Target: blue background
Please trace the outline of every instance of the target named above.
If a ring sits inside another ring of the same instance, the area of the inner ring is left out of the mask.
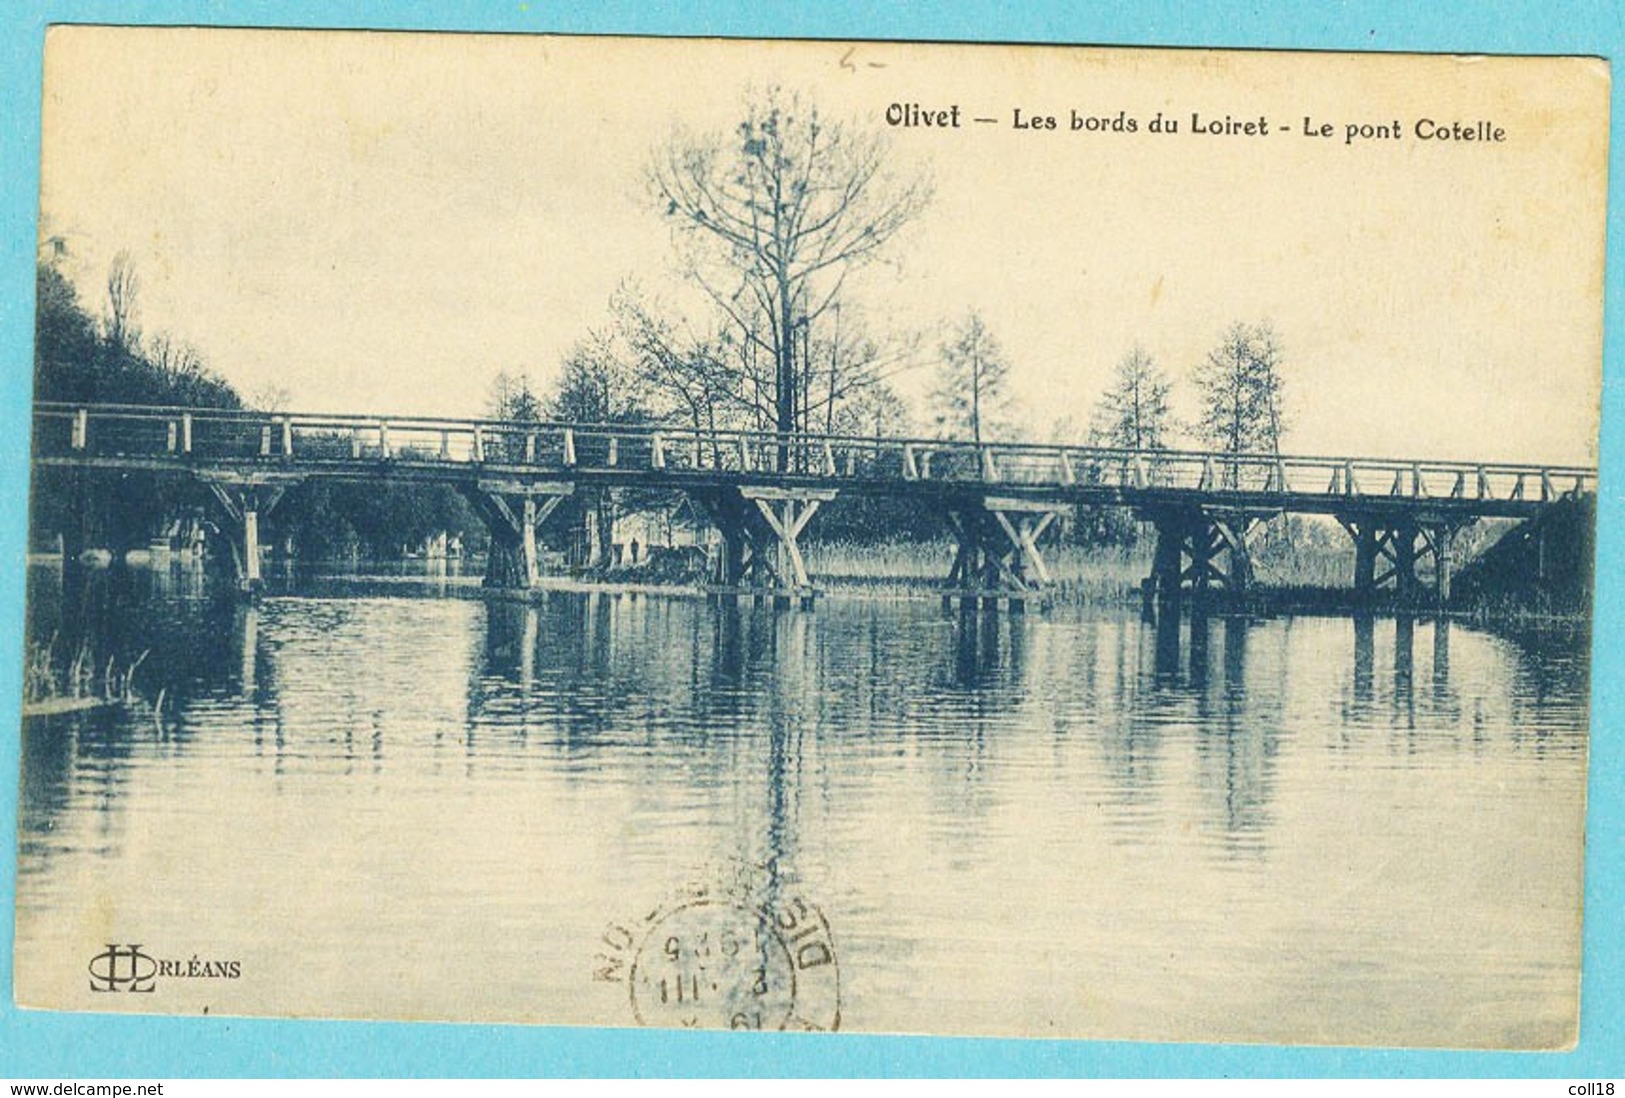
[[[870,2],[739,4],[733,1],[572,5],[535,0],[345,2],[245,0],[3,0],[0,18],[0,218],[0,647],[0,888],[8,899],[0,926],[0,1078],[229,1076],[828,1075],[1044,1075],[1525,1076],[1596,1079],[1620,1074],[1625,1016],[1622,998],[1622,818],[1625,796],[1618,726],[1625,711],[1625,648],[1610,641],[1625,617],[1619,565],[1625,554],[1625,522],[1619,480],[1625,425],[1621,391],[1620,278],[1625,250],[1620,157],[1625,135],[1616,74],[1612,123],[1602,461],[1581,1036],[1577,1050],[1562,1054],[1491,1054],[1082,1042],[680,1033],[529,1027],[147,1018],[20,1011],[11,1005],[11,977],[24,556],[42,49],[49,22],[151,23],[643,34],[907,39],[1442,52],[1625,55],[1625,15],[1618,1],[1409,5],[1360,2],[1224,4],[1210,1],[1144,0],[1135,4],[979,3],[943,8]]]

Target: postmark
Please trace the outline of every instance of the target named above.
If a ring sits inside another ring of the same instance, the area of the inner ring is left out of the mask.
[[[612,923],[601,935],[593,968],[594,982],[623,986],[632,1019],[639,1025],[665,1028],[830,1031],[840,1028],[840,972],[830,926],[822,910],[803,894],[794,881],[765,867],[732,864],[700,874],[677,889],[639,918]]]

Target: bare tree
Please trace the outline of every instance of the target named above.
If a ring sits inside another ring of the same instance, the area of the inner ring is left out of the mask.
[[[510,421],[533,422],[541,419],[542,404],[528,373],[522,370],[515,372],[501,369],[492,381],[487,402],[487,413],[491,419]]]
[[[893,378],[919,363],[918,337],[893,333],[873,334],[860,307],[836,305],[821,338],[807,341],[802,401],[810,428],[837,433],[839,424],[849,419],[848,408],[854,408],[858,422],[866,421],[868,411],[902,402],[890,385]],[[906,407],[902,419],[907,420]]]
[[[204,369],[204,362],[198,350],[191,344],[174,338],[166,333],[160,333],[149,338],[147,342],[146,357],[161,373],[172,379],[181,379],[200,374]]]
[[[937,385],[931,396],[938,433],[951,437],[967,435],[978,444],[995,429],[1010,405],[1005,386],[1010,367],[999,344],[978,313],[973,310],[950,333],[943,345]]]
[[[745,386],[759,389],[772,408],[772,426],[786,434],[809,428],[808,381],[811,353],[827,313],[839,302],[850,274],[873,262],[928,203],[931,189],[925,178],[899,179],[887,172],[884,142],[877,136],[826,119],[794,93],[773,86],[747,102],[744,118],[730,136],[678,137],[657,151],[649,173],[650,185],[683,250],[687,272],[728,318]]]
[[[247,406],[261,412],[272,414],[282,414],[291,410],[292,393],[285,387],[268,382],[253,389],[247,397]]]
[[[623,284],[612,298],[611,309],[618,338],[625,344],[642,386],[642,395],[653,418],[679,421],[699,431],[758,426],[764,409],[753,397],[750,387],[740,387],[740,375],[722,364],[727,351],[718,337],[697,332],[669,321],[634,288]]]
[[[139,342],[139,332],[135,325],[139,280],[129,253],[121,250],[110,264],[107,281],[108,309],[105,324],[107,341],[116,349],[135,352]]]

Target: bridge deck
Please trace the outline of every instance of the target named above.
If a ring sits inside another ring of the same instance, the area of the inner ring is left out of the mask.
[[[1199,507],[1265,512],[1421,514],[1452,518],[1528,517],[1556,499],[1595,493],[1595,470],[1589,467],[1303,455],[1229,454],[1192,450],[1134,451],[1074,446],[771,433],[652,425],[563,424],[429,418],[266,413],[138,406],[40,404],[33,415],[36,465],[189,473],[228,483],[291,483],[313,477],[361,481],[407,481],[504,486],[513,491],[541,482],[691,490],[730,486],[910,496],[949,503],[975,494],[1029,503],[1122,505],[1145,510]]]

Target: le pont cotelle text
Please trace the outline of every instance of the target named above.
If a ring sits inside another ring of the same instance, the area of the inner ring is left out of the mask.
[[[1429,142],[1470,143],[1502,143],[1508,139],[1505,127],[1489,119],[1445,119],[1423,116],[1409,123],[1396,118],[1376,120],[1334,121],[1304,113],[1299,121],[1284,123],[1265,114],[1244,116],[1207,114],[1193,111],[1187,115],[1158,112],[1145,118],[1125,111],[1093,113],[1071,109],[1064,113],[1050,113],[1017,106],[999,114],[972,114],[957,104],[935,106],[914,102],[891,102],[882,115],[887,126],[904,129],[943,130],[988,126],[1040,133],[1051,132],[1180,135],[1243,139],[1285,135],[1346,144],[1403,140],[1408,137]]]

